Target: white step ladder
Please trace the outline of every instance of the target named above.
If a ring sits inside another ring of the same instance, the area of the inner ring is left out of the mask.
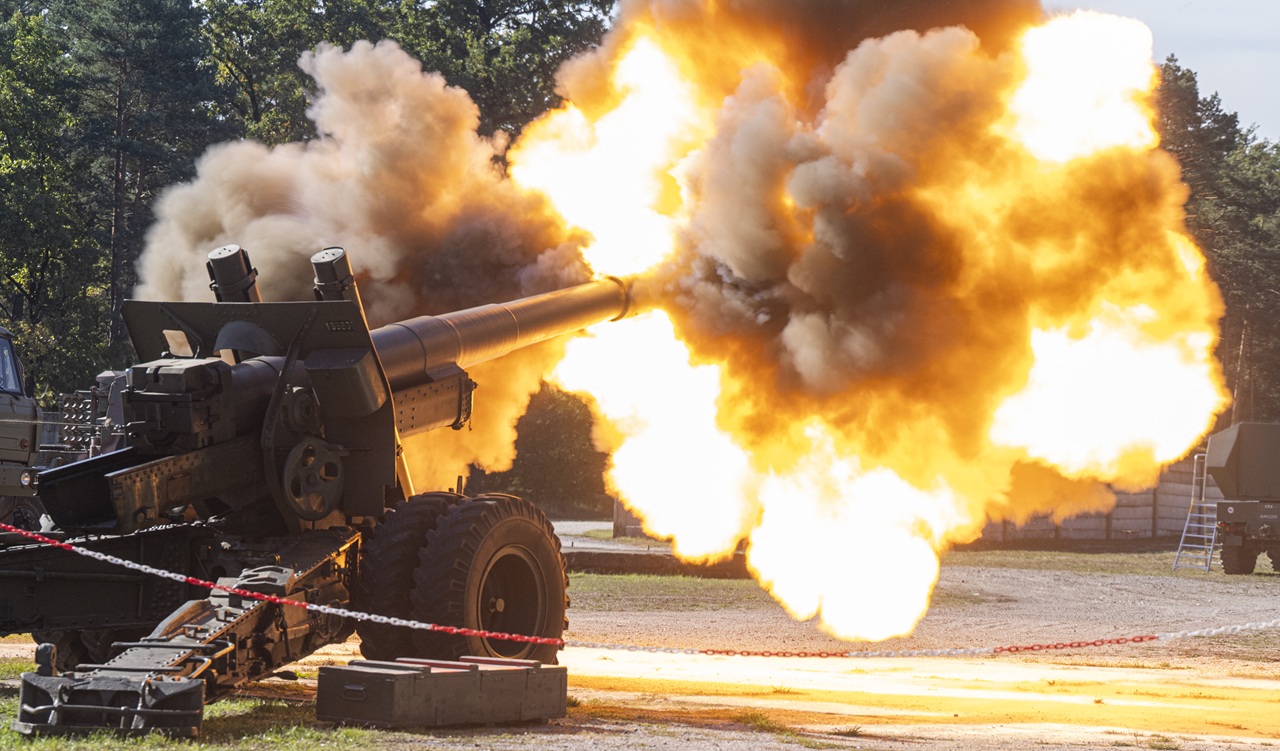
[[[1193,460],[1192,495],[1187,518],[1173,566],[1174,572],[1181,568],[1193,568],[1208,572],[1211,567],[1216,539],[1216,501],[1206,501],[1207,480],[1206,461],[1206,454],[1196,454]]]

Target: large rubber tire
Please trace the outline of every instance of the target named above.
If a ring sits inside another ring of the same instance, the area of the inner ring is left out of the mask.
[[[404,618],[411,617],[410,593],[414,582],[414,571],[420,563],[420,553],[429,533],[446,511],[464,500],[463,496],[452,493],[427,493],[414,496],[397,504],[377,527],[363,550],[355,596],[358,609],[376,614]],[[392,660],[398,657],[416,655],[410,630],[403,627],[363,622],[356,625],[361,639],[361,652],[366,658],[376,660]]]
[[[1230,575],[1245,575],[1254,573],[1257,560],[1257,553],[1249,550],[1246,546],[1228,546],[1224,545],[1219,553],[1223,572]]]
[[[76,630],[61,630],[57,631],[42,631],[32,632],[32,638],[37,644],[46,643],[53,644],[56,649],[55,666],[59,672],[72,671],[77,665],[93,662],[89,655],[89,651],[81,637],[81,632]]]
[[[23,530],[39,532],[42,528],[42,517],[46,512],[38,498],[25,497],[0,496],[0,521]]]
[[[559,540],[548,520],[538,508],[523,499],[497,494],[477,497],[457,506],[440,519],[426,541],[411,597],[415,619],[435,624],[559,639],[567,626],[568,582]],[[420,655],[448,660],[467,655],[539,660],[544,663],[555,664],[559,646],[425,631],[415,631],[413,637]]]

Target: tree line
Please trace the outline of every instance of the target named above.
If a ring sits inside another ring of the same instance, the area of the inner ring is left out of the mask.
[[[311,82],[296,64],[301,53],[325,42],[347,47],[356,41],[394,38],[430,70],[440,70],[450,83],[467,89],[481,110],[481,131],[517,134],[528,121],[558,103],[553,74],[562,62],[599,42],[616,0],[440,0],[428,4],[395,0],[115,0],[0,0],[0,318],[12,331],[44,396],[83,387],[104,367],[125,365],[131,356],[120,316],[121,304],[136,283],[135,266],[158,194],[167,186],[193,177],[195,159],[214,143],[244,137],[275,144],[314,137],[313,125],[305,116]]]
[[[11,329],[46,404],[58,393],[86,387],[103,368],[124,366],[132,357],[120,317],[121,304],[136,282],[134,266],[158,195],[166,186],[193,177],[195,160],[212,143],[243,137],[276,144],[315,136],[306,114],[311,82],[296,65],[300,53],[324,42],[346,46],[360,39],[395,39],[412,55],[470,93],[480,109],[482,133],[504,130],[512,135],[558,101],[553,76],[560,63],[597,43],[608,25],[616,0],[325,0],[0,0],[0,323]],[[1188,228],[1207,256],[1227,303],[1220,354],[1240,419],[1280,420],[1280,148],[1244,127],[1216,95],[1203,96],[1194,73],[1171,58],[1164,62],[1158,100],[1161,143],[1180,160],[1189,189]],[[520,427],[521,443],[577,430],[576,447],[596,477],[562,489],[605,503],[582,403],[545,389]],[[515,484],[527,486],[549,470],[522,453]],[[564,468],[566,457],[552,457],[551,464]]]
[[[1217,94],[1202,96],[1195,74],[1171,56],[1164,64],[1157,102],[1161,145],[1177,157],[1191,194],[1186,206],[1188,230],[1207,255],[1210,274],[1218,284],[1227,303],[1218,352],[1235,405],[1220,421],[1223,427],[1239,420],[1280,421],[1280,144],[1257,137],[1252,128],[1241,127],[1237,114],[1227,110]]]
[[[43,404],[52,406],[57,394],[89,387],[98,371],[126,366],[133,356],[119,311],[136,282],[135,266],[158,194],[167,186],[194,177],[195,159],[214,143],[245,137],[272,144],[309,139],[316,134],[305,114],[312,83],[297,65],[300,54],[324,42],[346,47],[358,40],[393,39],[451,84],[467,89],[480,110],[482,134],[503,130],[514,137],[532,118],[559,104],[553,75],[562,62],[600,42],[617,0],[324,0],[0,0],[0,324],[10,328]],[[591,446],[589,413],[582,402],[549,388],[536,397],[534,413],[520,429],[537,441],[538,425],[551,422],[565,438],[555,442],[554,460],[577,471],[549,471],[528,456],[502,481],[567,504],[560,515],[603,514],[611,506],[602,481],[604,457]]]

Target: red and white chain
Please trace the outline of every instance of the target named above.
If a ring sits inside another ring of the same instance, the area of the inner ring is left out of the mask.
[[[840,651],[786,651],[683,648],[597,642],[541,637],[448,626],[389,616],[372,614],[270,595],[228,586],[139,563],[50,538],[41,534],[0,523],[0,529],[82,556],[135,571],[198,587],[289,607],[299,607],[315,612],[361,621],[457,635],[575,648],[667,654],[809,658],[871,658],[964,657],[1078,649],[1235,634],[1280,628],[1280,619],[1220,627],[1084,641],[1059,642],[1009,646],[936,649]]]

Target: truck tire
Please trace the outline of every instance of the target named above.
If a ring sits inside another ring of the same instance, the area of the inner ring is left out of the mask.
[[[46,513],[39,499],[32,497],[22,497],[0,496],[0,522],[28,531],[40,531],[42,527],[41,517]]]
[[[355,597],[358,608],[374,614],[405,618],[410,617],[410,595],[424,542],[440,516],[465,498],[457,494],[440,492],[420,494],[399,502],[375,529],[371,540],[364,546]],[[407,628],[361,621],[356,627],[361,639],[361,652],[364,657],[375,660],[392,660],[398,657],[415,655],[411,632]]]
[[[36,644],[48,643],[56,647],[56,656],[54,665],[59,672],[71,671],[77,666],[91,661],[89,657],[88,650],[81,637],[81,632],[76,630],[33,631],[31,635]]]
[[[1254,573],[1257,560],[1257,552],[1252,552],[1245,546],[1224,546],[1220,550],[1220,557],[1223,573],[1231,575],[1245,575]]]
[[[412,593],[413,613],[416,620],[448,626],[559,639],[567,626],[568,582],[559,540],[545,515],[530,502],[511,496],[495,494],[476,497],[451,509],[428,535]],[[474,636],[451,635],[438,632],[415,631],[413,638],[420,655],[441,659],[456,659],[462,655],[530,659],[554,665],[560,646]]]

